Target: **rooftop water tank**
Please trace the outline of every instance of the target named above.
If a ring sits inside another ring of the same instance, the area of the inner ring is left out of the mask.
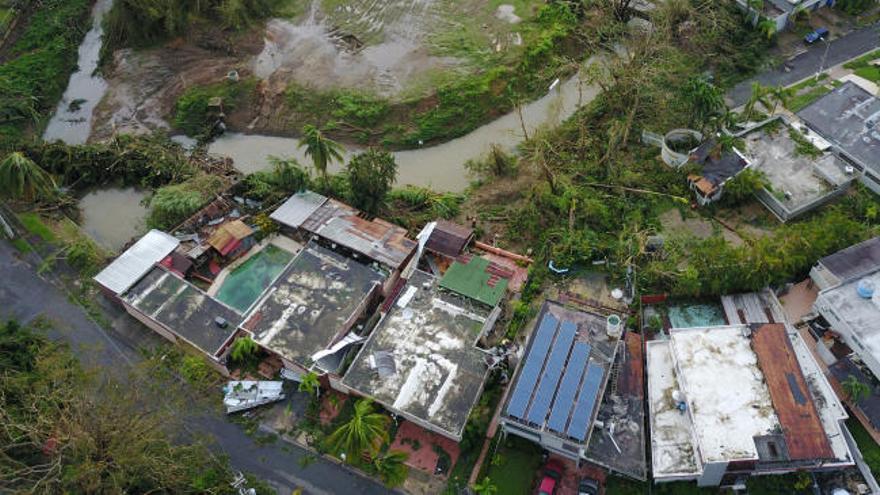
[[[874,282],[868,279],[862,279],[857,285],[857,291],[860,297],[867,299],[871,299],[873,297],[875,290],[875,286]]]
[[[619,337],[622,332],[622,325],[621,318],[617,315],[612,314],[607,317],[606,324],[606,332],[609,337]]]

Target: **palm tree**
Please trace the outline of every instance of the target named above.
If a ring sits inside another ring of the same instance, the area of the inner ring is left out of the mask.
[[[56,186],[51,176],[33,161],[20,152],[13,152],[6,156],[0,163],[0,194],[12,198],[22,198],[26,200],[31,200],[50,194]]]
[[[751,95],[744,108],[745,121],[751,118],[757,104],[761,104],[766,109],[770,108],[769,98],[768,100],[767,96],[770,92],[770,88],[764,86],[757,82],[753,82],[751,88]]]
[[[763,18],[757,25],[757,29],[763,34],[765,35],[768,40],[772,40],[777,34],[777,27],[776,22],[771,19],[767,18]]]
[[[474,492],[478,495],[494,495],[498,490],[497,486],[493,484],[489,477],[484,477],[484,479],[473,486]]]
[[[768,95],[773,101],[773,105],[770,113],[774,114],[780,104],[784,107],[787,106],[791,98],[791,91],[780,85],[778,86],[769,88]]]
[[[841,385],[848,396],[854,403],[858,403],[865,398],[870,395],[870,387],[859,380],[853,375],[849,375],[846,380],[843,381]]]
[[[327,166],[331,161],[343,161],[342,148],[339,144],[323,135],[322,131],[312,124],[306,124],[303,129],[304,138],[300,145],[300,148],[306,147],[305,154],[312,159],[315,168],[326,181],[327,175]]]
[[[305,392],[310,394],[315,393],[318,397],[320,389],[320,383],[317,374],[312,371],[310,371],[303,375],[298,387],[298,391]]]
[[[351,419],[337,428],[327,439],[327,445],[330,452],[344,455],[348,462],[357,462],[364,452],[374,455],[383,442],[388,441],[388,424],[390,419],[387,415],[373,411],[373,402],[368,399],[362,399],[355,402],[354,411]]]
[[[375,458],[373,462],[373,466],[385,485],[391,488],[399,486],[406,480],[408,473],[408,468],[405,463],[409,456],[408,453],[400,451],[389,451],[383,455]]]

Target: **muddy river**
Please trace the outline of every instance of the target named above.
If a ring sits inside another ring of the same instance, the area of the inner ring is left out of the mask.
[[[597,94],[597,88],[582,83],[576,76],[564,82],[558,84],[543,97],[524,106],[521,121],[518,112],[513,112],[479,128],[464,136],[442,144],[394,153],[398,166],[397,186],[410,185],[429,187],[438,191],[463,191],[471,180],[463,165],[469,160],[485,156],[494,143],[510,151],[523,140],[523,122],[530,135],[541,126],[553,127],[574,113],[578,106],[592,100]],[[209,152],[232,158],[237,169],[244,173],[251,173],[269,168],[268,156],[293,157],[305,166],[311,162],[299,147],[299,139],[293,138],[227,133],[209,146]],[[360,149],[349,147],[346,151],[346,158]],[[341,164],[335,163],[329,168],[333,173],[341,168]]]
[[[81,227],[93,239],[105,248],[115,252],[122,248],[129,240],[145,232],[146,228],[144,223],[148,210],[142,205],[142,201],[147,195],[146,191],[135,188],[106,187],[93,190],[81,198],[79,205],[81,213]]]
[[[105,13],[111,8],[113,0],[97,0],[92,11],[92,28],[88,32],[78,50],[78,70],[71,75],[67,88],[44,132],[43,138],[46,142],[60,140],[68,144],[84,144],[91,133],[93,111],[107,90],[107,82],[101,77],[94,74],[99,61],[103,33],[102,20]]]

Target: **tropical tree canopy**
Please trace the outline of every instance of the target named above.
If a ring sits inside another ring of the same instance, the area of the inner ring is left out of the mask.
[[[405,463],[409,456],[408,453],[400,451],[390,451],[385,454],[376,458],[373,463],[373,466],[385,485],[392,488],[402,485],[406,479],[408,474],[408,468]]]
[[[316,170],[326,179],[327,173],[327,167],[330,162],[343,160],[341,145],[330,139],[325,137],[320,129],[313,125],[309,124],[303,127],[303,139],[299,148],[305,148],[305,154],[312,159],[313,164]]]
[[[352,205],[371,214],[376,214],[384,203],[386,195],[390,190],[396,178],[397,166],[393,156],[389,152],[372,149],[359,154],[349,162],[347,169]]]
[[[10,198],[32,200],[49,195],[56,186],[51,176],[32,160],[20,152],[12,152],[0,162],[0,194]]]
[[[726,108],[723,97],[723,92],[717,87],[702,76],[692,76],[686,82],[683,89],[683,98],[685,103],[689,105],[692,123],[699,123],[701,127],[705,125],[709,119],[722,113]]]
[[[350,420],[338,427],[326,440],[329,452],[340,454],[345,454],[347,462],[356,462],[364,452],[374,455],[378,450],[382,443],[388,440],[388,424],[390,419],[387,415],[374,411],[372,400],[362,399],[355,403],[353,415]]]

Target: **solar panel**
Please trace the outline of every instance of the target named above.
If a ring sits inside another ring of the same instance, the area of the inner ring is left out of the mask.
[[[559,322],[552,314],[546,313],[540,323],[521,370],[520,375],[507,409],[508,415],[524,420],[526,410],[540,373],[546,356],[556,331]]]
[[[563,377],[555,400],[552,406],[548,426],[557,432],[564,433],[566,424],[570,415],[579,384],[584,373],[591,348],[589,344],[577,342],[574,347]]]
[[[577,329],[577,324],[564,320],[546,365],[535,395],[528,412],[527,421],[538,424],[543,424],[547,416],[554,393],[557,389],[563,368],[571,348]]]
[[[598,397],[597,397],[604,373],[604,368],[593,363],[590,363],[587,369],[586,376],[581,387],[580,393],[567,433],[571,436],[581,441],[585,440],[593,410]]]

